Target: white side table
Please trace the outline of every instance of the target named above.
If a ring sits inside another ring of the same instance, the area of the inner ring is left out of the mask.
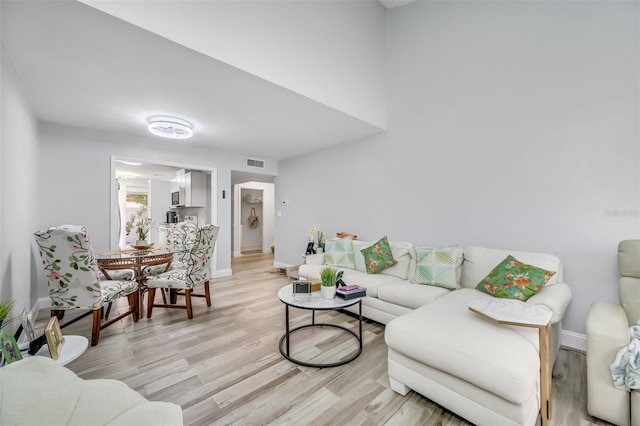
[[[85,336],[68,335],[64,335],[64,342],[60,356],[55,362],[61,365],[65,365],[76,359],[86,351],[88,347],[88,340]],[[36,354],[36,356],[43,356],[50,357],[48,346],[45,344]]]
[[[545,426],[552,417],[552,387],[551,364],[551,323],[552,311],[544,306],[527,304],[521,301],[509,299],[487,298],[474,300],[469,303],[469,310],[493,321],[499,324],[536,328],[539,330],[540,383],[540,406],[541,424]]]

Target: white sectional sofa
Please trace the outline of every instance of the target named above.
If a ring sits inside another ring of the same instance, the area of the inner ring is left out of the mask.
[[[570,287],[563,282],[562,264],[557,257],[549,254],[501,250],[478,247],[463,248],[456,271],[459,289],[452,290],[439,286],[419,284],[416,279],[417,251],[413,244],[405,242],[389,244],[397,264],[376,274],[367,274],[361,250],[373,242],[353,240],[355,268],[338,267],[346,284],[357,284],[367,288],[367,295],[362,304],[363,316],[386,325],[385,338],[388,348],[388,366],[391,386],[393,390],[404,395],[412,389],[472,422],[481,425],[535,425],[540,407],[538,337],[536,329],[495,324],[469,311],[468,305],[474,299],[494,297],[474,288],[509,254],[524,263],[555,272],[542,288],[525,303],[546,305],[552,312],[552,352],[554,361],[558,350],[561,322],[571,298]],[[306,257],[306,264],[300,267],[299,274],[302,279],[317,280],[321,269],[325,267],[326,252]]]

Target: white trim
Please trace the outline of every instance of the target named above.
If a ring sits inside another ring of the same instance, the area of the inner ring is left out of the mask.
[[[566,330],[561,330],[560,339],[560,345],[585,352],[587,351],[587,342],[586,335]]]
[[[34,323],[38,316],[40,310],[49,310],[51,305],[51,302],[49,297],[42,297],[37,299],[29,314],[31,319],[32,319],[32,323]]]
[[[221,269],[223,270],[219,270],[215,271],[215,278],[231,277],[232,275],[232,269]]]

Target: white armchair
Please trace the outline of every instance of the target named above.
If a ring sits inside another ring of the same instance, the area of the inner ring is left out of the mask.
[[[621,276],[619,283],[620,305],[606,302],[593,302],[586,321],[587,341],[587,372],[588,400],[587,409],[590,415],[618,425],[640,425],[640,389],[631,392],[614,387],[610,368],[619,350],[630,343],[631,336],[629,328],[640,320],[640,240],[627,240],[620,242],[618,249],[618,263]]]

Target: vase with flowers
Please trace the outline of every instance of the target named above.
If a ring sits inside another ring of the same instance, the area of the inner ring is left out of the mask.
[[[136,246],[144,246],[148,245],[148,239],[149,233],[153,225],[150,221],[146,216],[146,209],[142,209],[130,218],[125,225],[125,231],[128,236],[132,230],[135,230],[137,237]]]

